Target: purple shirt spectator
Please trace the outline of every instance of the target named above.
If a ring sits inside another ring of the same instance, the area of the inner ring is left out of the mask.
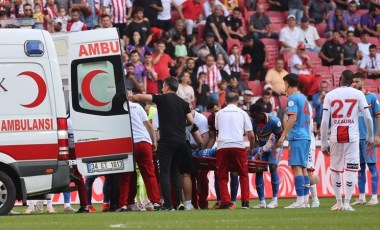
[[[359,23],[360,25],[360,16],[356,14],[350,14],[347,10],[343,12],[343,17],[346,23],[349,28],[352,27],[354,29],[356,28]]]
[[[146,73],[144,65],[141,63],[137,64],[134,64],[134,73],[135,77],[138,82],[143,83],[144,81],[145,76],[146,78]]]
[[[337,18],[335,14],[333,14],[329,16],[327,25],[325,31],[325,32],[329,32],[331,27],[332,29],[333,27],[333,31],[335,30],[339,31],[343,31],[345,30],[343,26],[342,22],[340,22]],[[345,17],[344,20],[346,20]]]
[[[379,25],[380,23],[380,15],[378,15],[374,18],[375,17],[370,16],[370,13],[366,13],[361,16],[361,24],[362,26],[366,26],[369,29],[376,31],[377,29],[377,25]]]

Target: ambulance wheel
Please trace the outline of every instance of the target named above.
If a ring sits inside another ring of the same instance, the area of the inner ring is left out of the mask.
[[[6,215],[11,211],[14,206],[16,199],[16,189],[14,184],[12,180],[8,175],[1,171],[0,172],[0,215]]]

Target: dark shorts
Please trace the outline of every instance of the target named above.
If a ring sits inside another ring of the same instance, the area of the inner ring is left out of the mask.
[[[193,158],[191,150],[191,147],[189,143],[186,143],[184,151],[181,151],[181,156],[179,170],[180,174],[183,174],[188,173],[186,174],[194,173],[195,171],[194,167]]]

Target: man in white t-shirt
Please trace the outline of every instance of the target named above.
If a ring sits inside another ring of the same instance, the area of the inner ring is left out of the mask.
[[[310,26],[309,23],[309,18],[305,16],[301,18],[301,28],[304,38],[304,42],[307,51],[316,52],[320,52],[321,49],[320,46],[319,40],[320,38],[316,28],[314,26]]]
[[[364,56],[369,54],[369,47],[371,44],[368,40],[369,36],[368,32],[364,31],[363,31],[360,36],[361,40],[358,44],[358,47],[360,55],[360,59],[364,57]]]
[[[177,9],[178,13],[179,13],[181,18],[184,18],[182,14],[182,12],[179,7],[185,1],[183,0],[161,0],[163,10],[159,12],[157,16],[159,29],[160,28],[166,31],[169,31],[173,26],[173,25],[171,21],[171,8],[172,6]]]
[[[213,10],[215,5],[221,5],[223,9],[223,13],[225,17],[229,16],[229,14],[228,10],[224,4],[223,4],[218,0],[206,0],[203,4],[203,11],[205,18],[212,14]]]
[[[360,169],[359,144],[359,127],[358,118],[361,112],[364,118],[367,131],[367,146],[372,146],[374,141],[374,136],[372,119],[368,108],[368,104],[363,93],[355,88],[350,87],[353,81],[353,73],[349,70],[344,70],[342,74],[340,83],[341,87],[335,89],[326,94],[323,106],[323,113],[321,125],[321,149],[324,155],[331,157],[330,162],[331,175],[333,187],[337,203],[330,209],[333,211],[355,211],[349,204],[357,182],[357,174]],[[342,201],[341,186],[344,185],[345,195],[344,204]],[[342,174],[346,170],[345,182],[342,184]],[[328,135],[329,125],[331,130],[330,138]]]
[[[287,51],[295,52],[299,43],[303,41],[303,34],[301,29],[297,27],[296,26],[296,17],[293,15],[289,15],[287,20],[288,20],[287,24],[289,25],[281,29],[280,33],[279,40],[281,44],[281,48],[280,52],[283,53]]]
[[[241,208],[245,209],[249,209],[249,191],[248,168],[248,163],[247,161],[248,153],[252,152],[255,143],[254,134],[251,121],[247,113],[238,107],[237,104],[239,100],[239,95],[235,93],[228,93],[226,96],[226,101],[228,105],[217,113],[215,119],[215,127],[218,132],[217,141],[217,155],[216,153],[217,174],[219,181],[219,185],[221,200],[221,209],[232,209],[231,197],[228,191],[227,185],[229,178],[230,165],[235,165],[240,178],[241,198],[242,203]],[[244,132],[247,135],[250,145],[248,152],[245,148],[243,138]]]
[[[146,113],[141,104],[129,101],[129,106],[131,118],[133,138],[134,144],[133,143],[134,156],[137,163],[146,187],[147,195],[150,201],[150,203],[146,205],[146,210],[159,210],[161,206],[160,203],[160,191],[158,186],[157,179],[153,162],[153,150],[156,150],[157,144],[153,129],[149,121]],[[137,190],[136,172],[124,173],[120,174],[119,179],[120,196],[119,197],[120,209],[117,211],[125,211],[130,210],[133,205],[134,207],[134,200]]]

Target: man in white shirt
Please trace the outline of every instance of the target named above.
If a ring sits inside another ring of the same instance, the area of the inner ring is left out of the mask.
[[[143,106],[138,103],[130,101],[129,106],[131,118],[133,138],[134,144],[133,143],[134,156],[137,164],[142,175],[150,203],[146,205],[146,210],[159,210],[161,206],[160,203],[160,191],[158,186],[157,179],[153,162],[153,153],[157,148],[157,142],[153,130]],[[119,201],[121,208],[117,211],[125,211],[130,210],[133,205],[132,200],[134,201],[137,191],[136,172],[124,173],[119,175],[119,184],[120,194]],[[143,103],[143,104],[145,108],[145,103]]]
[[[360,36],[361,40],[362,41],[358,43],[358,46],[360,55],[360,59],[364,57],[364,56],[369,54],[369,47],[371,44],[368,40],[369,36],[368,32],[364,31],[363,31]]]
[[[253,130],[251,121],[247,113],[238,107],[237,104],[239,100],[239,95],[235,93],[228,93],[226,97],[226,101],[228,105],[217,113],[215,119],[215,127],[218,132],[216,162],[218,168],[217,173],[219,181],[219,185],[221,200],[221,209],[232,209],[231,197],[228,191],[227,185],[229,178],[230,165],[235,165],[240,179],[242,209],[249,209],[249,189],[247,153],[244,143],[243,138],[244,133],[246,133],[249,140],[250,146],[248,152],[252,152],[255,143]]]
[[[355,88],[350,87],[353,82],[353,72],[345,69],[342,73],[340,84],[342,86],[335,89],[326,94],[323,106],[323,113],[321,125],[321,149],[324,155],[331,157],[330,164],[332,182],[335,195],[337,202],[331,209],[333,211],[355,211],[350,205],[351,197],[354,191],[355,186],[357,183],[357,174],[360,169],[359,144],[359,125],[358,118],[361,112],[364,118],[367,131],[367,146],[372,146],[374,141],[373,125],[371,116],[368,108],[368,104],[363,93]],[[345,195],[345,199],[343,204],[341,190],[342,185],[344,186]],[[345,181],[342,183],[342,174],[345,170]],[[328,137],[329,125],[331,132],[330,137]]]
[[[373,44],[369,46],[369,54],[363,57],[363,58],[360,64],[359,69],[361,72],[369,74],[368,75],[368,79],[380,79],[380,54],[378,53],[377,52],[377,46]]]
[[[280,33],[279,40],[281,44],[281,48],[280,52],[283,53],[287,51],[295,52],[299,43],[303,41],[303,34],[301,29],[297,27],[296,26],[296,17],[293,15],[289,15],[288,18],[288,26],[281,29]]]
[[[223,13],[225,17],[229,16],[229,14],[228,10],[225,5],[224,5],[218,0],[206,0],[203,4],[203,12],[206,18],[210,15],[212,14],[213,10],[215,5],[221,5],[223,9]]]
[[[316,28],[314,26],[310,26],[309,23],[309,18],[305,16],[301,18],[301,28],[304,38],[304,42],[307,51],[316,52],[320,52],[321,49],[320,46],[319,40],[320,38]]]

